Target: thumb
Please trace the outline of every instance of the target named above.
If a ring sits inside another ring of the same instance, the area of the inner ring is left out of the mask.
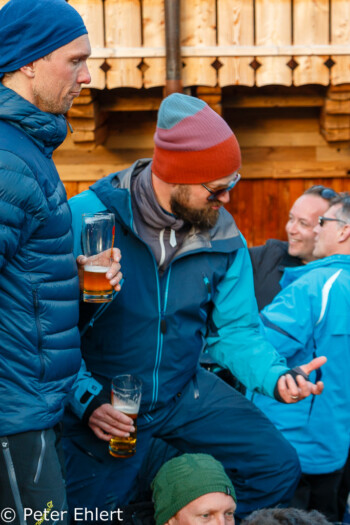
[[[315,358],[308,363],[301,366],[300,368],[307,374],[308,374],[324,365],[327,361],[327,359],[324,355],[319,357]]]
[[[84,264],[86,262],[87,258],[87,257],[83,255],[79,255],[76,259],[77,264],[80,265]]]

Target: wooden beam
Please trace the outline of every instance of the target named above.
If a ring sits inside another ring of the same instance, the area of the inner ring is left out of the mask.
[[[262,108],[285,107],[322,107],[324,103],[324,97],[315,95],[311,96],[303,95],[298,96],[298,95],[283,96],[275,95],[239,95],[228,98],[223,97],[222,104],[224,108],[236,108],[240,107],[245,108]]]
[[[277,46],[273,45],[267,46],[242,46],[238,45],[230,46],[181,46],[181,57],[240,57],[253,56],[257,57],[264,56],[268,57],[277,56],[322,56],[326,55],[339,56],[350,56],[349,45],[318,45],[285,45]],[[120,46],[116,47],[94,47],[90,58],[135,58],[158,57],[165,57],[165,47],[145,47]]]
[[[163,97],[146,97],[136,96],[130,95],[130,97],[121,97],[117,95],[113,101],[106,102],[104,105],[102,100],[101,108],[105,111],[145,111],[158,110]]]

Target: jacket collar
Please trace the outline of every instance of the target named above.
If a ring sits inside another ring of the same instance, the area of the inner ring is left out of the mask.
[[[29,137],[47,157],[51,157],[53,152],[64,140],[67,134],[67,126],[65,117],[62,115],[56,115],[42,111],[12,90],[6,87],[0,81],[0,119],[10,124],[19,129]]]
[[[114,212],[121,222],[129,229],[135,233],[130,194],[132,177],[136,176],[153,161],[150,159],[140,159],[127,169],[119,172],[114,173],[100,180],[90,188],[110,211]],[[211,230],[202,232],[192,228],[189,233],[177,255],[178,256],[186,252],[201,250],[226,252],[227,253],[244,246],[240,233],[231,215],[226,210],[221,209],[218,222]]]
[[[286,268],[280,282],[282,288],[284,288],[303,275],[315,269],[322,268],[338,268],[345,269],[350,272],[350,255],[333,255],[324,258],[313,261],[301,266],[293,268]]]

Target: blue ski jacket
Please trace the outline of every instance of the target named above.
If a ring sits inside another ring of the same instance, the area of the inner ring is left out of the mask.
[[[79,286],[76,264],[73,254],[73,238],[71,226],[71,215],[65,192],[51,157],[53,150],[61,144],[66,136],[66,122],[64,117],[45,113],[0,83],[0,400],[0,435],[9,435],[22,432],[49,428],[55,425],[62,417],[65,399],[73,384],[81,363],[80,338],[78,328]]]
[[[301,464],[303,473],[314,474],[330,473],[342,467],[346,461],[350,442],[350,255],[335,255],[295,268],[286,268],[284,276],[281,281],[282,290],[270,304],[261,311],[262,332],[287,360],[290,367],[310,361],[314,357],[325,355],[328,361],[321,369],[312,373],[310,380],[324,380],[324,392],[318,396],[310,396],[298,404],[285,405],[259,395],[253,395],[254,403],[264,412],[297,450]]]
[[[166,406],[175,395],[180,392],[196,373],[200,353],[204,347],[220,365],[230,368],[237,377],[251,388],[271,396],[278,378],[287,370],[285,361],[259,333],[258,313],[254,296],[251,264],[246,246],[230,214],[222,208],[217,225],[208,232],[190,231],[184,242],[163,274],[159,274],[156,261],[150,248],[138,235],[134,228],[130,192],[130,181],[152,160],[142,159],[126,170],[111,175],[99,181],[89,190],[69,200],[72,212],[76,256],[81,252],[80,237],[82,213],[106,210],[114,213],[116,218],[115,243],[122,251],[122,269],[125,282],[113,302],[100,307],[87,304],[82,304],[82,323],[84,334],[82,338],[82,352],[87,367],[82,370],[75,387],[75,395],[71,402],[73,411],[81,418],[87,406],[85,392],[98,393],[102,386],[109,393],[111,378],[116,374],[133,373],[143,381],[141,413],[151,421],[157,408]],[[86,373],[86,369],[93,374],[93,379]]]

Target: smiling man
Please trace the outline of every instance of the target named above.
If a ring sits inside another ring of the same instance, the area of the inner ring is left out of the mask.
[[[299,266],[317,259],[313,252],[315,241],[315,234],[314,229],[318,221],[318,217],[324,213],[329,207],[332,199],[338,195],[335,191],[322,185],[315,185],[305,191],[294,203],[289,213],[289,218],[285,227],[288,237],[288,242],[270,238],[264,245],[250,248],[249,251],[253,268],[255,294],[259,310],[271,302],[281,289],[279,282],[282,277],[285,268]]]
[[[314,256],[320,259],[298,268],[287,268],[281,282],[282,290],[272,303],[263,309],[261,313],[263,335],[287,358],[288,365],[292,367],[298,362],[322,355],[327,356],[327,363],[315,374],[325,382],[325,393],[316,400],[311,397],[296,405],[286,406],[260,395],[253,395],[254,403],[264,412],[297,450],[303,473],[293,504],[307,510],[316,509],[325,514],[330,521],[338,521],[337,492],[348,453],[350,441],[350,385],[349,381],[350,363],[350,195],[343,195],[333,200],[331,207],[318,219],[319,224],[314,228],[315,237]]]
[[[158,115],[153,159],[139,160],[128,169],[110,175],[70,201],[77,254],[81,253],[81,216],[82,212],[107,210],[115,214],[117,242],[123,253],[125,281],[122,290],[107,308],[97,309],[82,304],[82,349],[88,372],[78,384],[72,413],[67,413],[65,447],[68,471],[68,493],[71,506],[114,508],[126,504],[131,497],[141,464],[155,436],[185,452],[208,452],[222,462],[238,480],[239,502],[237,512],[242,515],[258,507],[287,501],[297,483],[299,469],[294,450],[252,404],[217,377],[199,367],[198,360],[204,346],[217,362],[229,368],[250,387],[272,397],[277,392],[289,403],[322,391],[322,384],[312,384],[298,374],[296,383],[276,350],[260,336],[249,256],[245,243],[232,217],[223,207],[230,200],[230,192],[238,182],[241,157],[237,140],[227,123],[202,100],[182,94],[174,94],[163,100]],[[132,372],[142,380],[143,388],[139,418],[136,456],[118,461],[108,454],[108,442],[112,435],[127,436],[133,429],[132,420],[110,405],[110,383],[113,375]],[[323,363],[322,358],[305,365],[304,371],[309,372]]]

